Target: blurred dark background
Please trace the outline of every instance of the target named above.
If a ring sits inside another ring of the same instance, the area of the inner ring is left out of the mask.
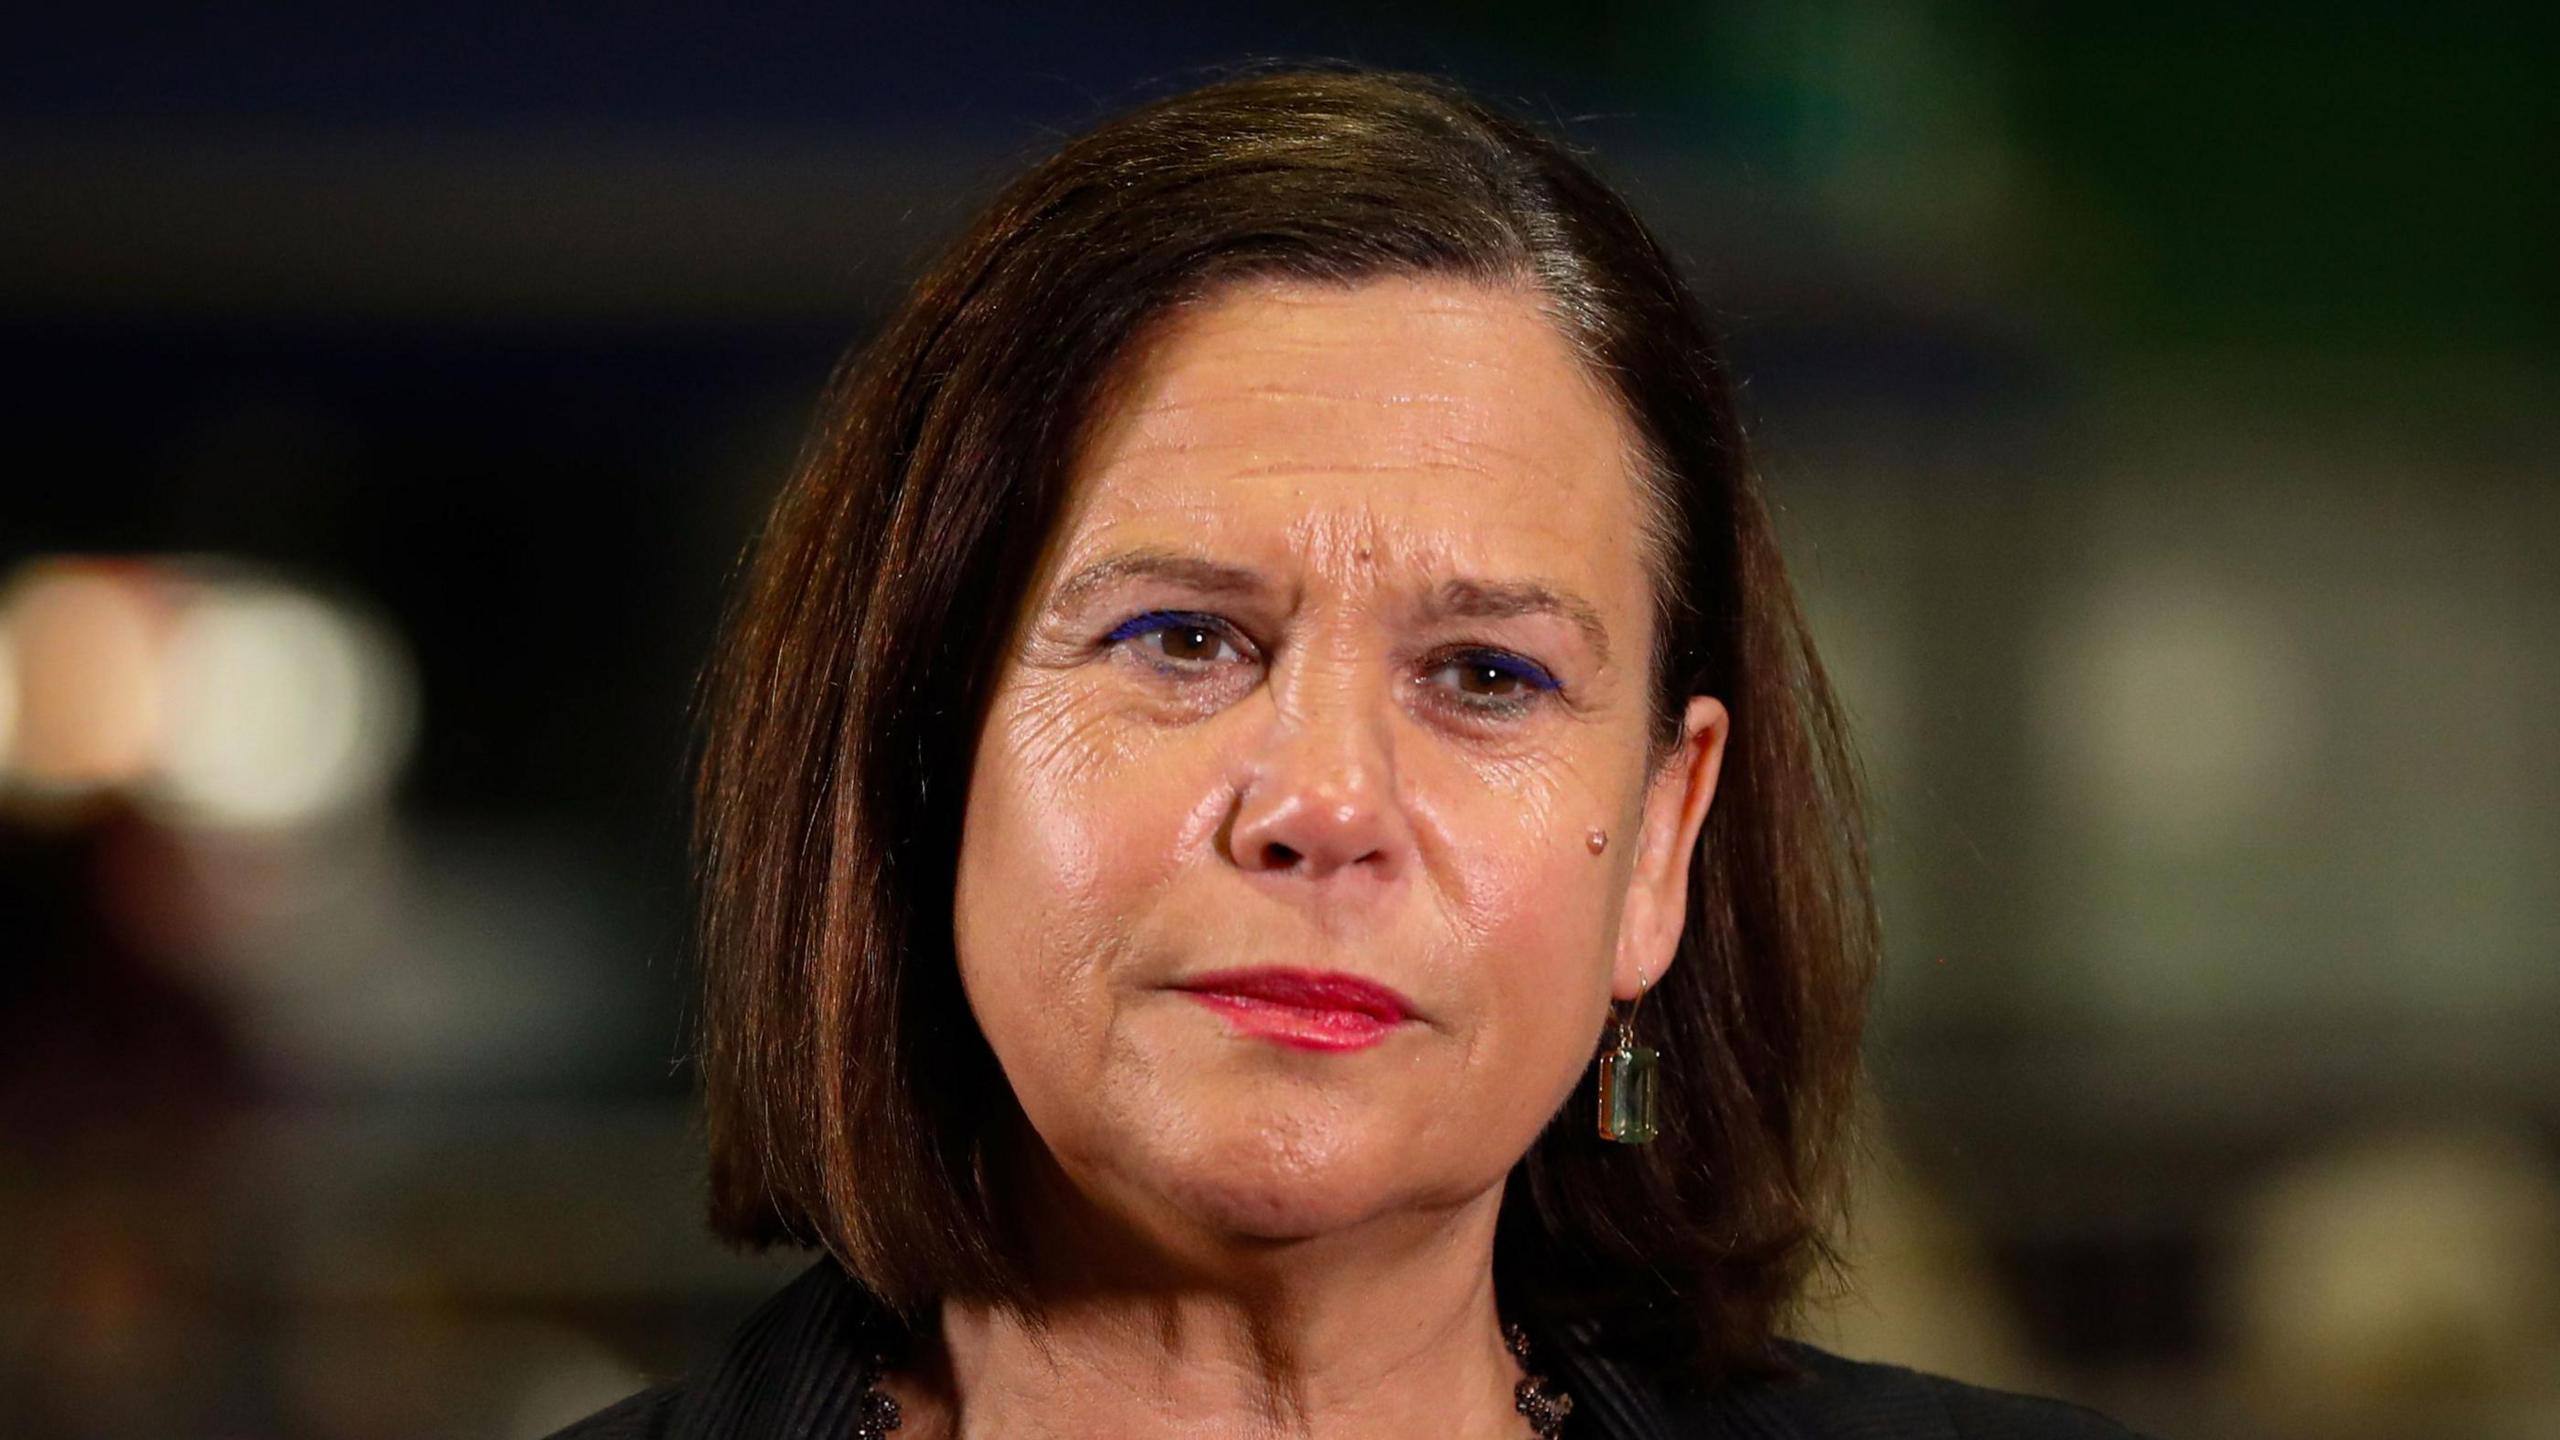
[[[0,1304],[0,1430],[12,1436],[530,1436],[702,1357],[790,1264],[725,1256],[701,1232],[686,1074],[686,708],[729,569],[790,458],[821,380],[976,200],[1067,132],[1248,57],[1341,57],[1448,73],[1589,147],[1688,262],[1727,328],[1818,632],[1850,696],[1873,773],[1890,960],[1875,1031],[1877,1136],[1854,1248],[1860,1285],[1805,1322],[1839,1348],[2088,1400],[2165,1436],[2560,1436],[2560,643],[2560,188],[2553,11],[2536,6],[1337,3],[1014,7],[969,0],[931,7],[69,6],[0,23],[0,309],[10,456],[0,471]]]

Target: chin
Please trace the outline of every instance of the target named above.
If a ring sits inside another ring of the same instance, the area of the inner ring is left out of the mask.
[[[1159,1188],[1170,1206],[1202,1231],[1239,1241],[1282,1243],[1312,1239],[1349,1230],[1394,1208],[1389,1198],[1372,1186],[1342,1183],[1330,1177],[1214,1170],[1171,1178]]]
[[[1414,1084],[1411,1073],[1368,1076],[1362,1084],[1330,1073],[1337,1062],[1222,1046],[1203,1053],[1175,1052],[1149,1064],[1110,1068],[1095,1084],[1039,1087],[1034,1094],[1072,1102],[1026,1114],[1071,1186],[1144,1228],[1162,1222],[1203,1240],[1278,1244],[1342,1233],[1387,1217],[1455,1209],[1499,1184],[1515,1155],[1495,1156],[1501,1142],[1491,1128],[1449,1123],[1416,1093],[1379,1094],[1377,1090]]]
[[[1128,1177],[1161,1197],[1169,1207],[1206,1232],[1257,1241],[1287,1242],[1340,1232],[1418,1202],[1428,1187],[1413,1167],[1419,1157],[1408,1136],[1350,1123],[1347,1116],[1240,1107],[1188,1128],[1189,1142],[1149,1148],[1145,1173]]]

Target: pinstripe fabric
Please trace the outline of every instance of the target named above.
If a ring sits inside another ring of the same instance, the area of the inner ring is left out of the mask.
[[[1855,1362],[1792,1342],[1785,1348],[1802,1373],[1794,1379],[1727,1386],[1699,1395],[1675,1395],[1607,1353],[1591,1330],[1572,1326],[1553,1336],[1533,1336],[1534,1355],[1552,1357],[1548,1372],[1576,1401],[1565,1431],[1570,1440],[2141,1440],[2101,1415],[2059,1402],[2005,1394],[1889,1366]],[[822,1260],[763,1306],[741,1327],[719,1364],[700,1378],[648,1390],[557,1434],[552,1440],[846,1440],[871,1354],[893,1342],[894,1321],[831,1261]]]

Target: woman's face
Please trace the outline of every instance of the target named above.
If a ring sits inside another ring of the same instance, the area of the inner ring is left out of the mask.
[[[1632,997],[1672,959],[1690,856],[1726,734],[1715,700],[1690,701],[1686,742],[1658,769],[1645,765],[1650,606],[1625,422],[1529,295],[1455,280],[1394,278],[1346,288],[1272,280],[1239,286],[1175,319],[1134,357],[1121,402],[1094,431],[1007,655],[974,759],[954,914],[961,976],[972,1008],[1038,1138],[1076,1189],[1124,1220],[1222,1237],[1296,1238],[1487,1198],[1555,1112],[1596,1052],[1610,996]]]

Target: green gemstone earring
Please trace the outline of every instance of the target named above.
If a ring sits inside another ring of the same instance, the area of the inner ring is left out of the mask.
[[[1657,1134],[1656,1095],[1657,1053],[1634,1042],[1634,1020],[1650,982],[1640,976],[1640,994],[1618,1021],[1614,1047],[1600,1056],[1598,1077],[1599,1133],[1604,1139],[1638,1146],[1654,1140]]]

